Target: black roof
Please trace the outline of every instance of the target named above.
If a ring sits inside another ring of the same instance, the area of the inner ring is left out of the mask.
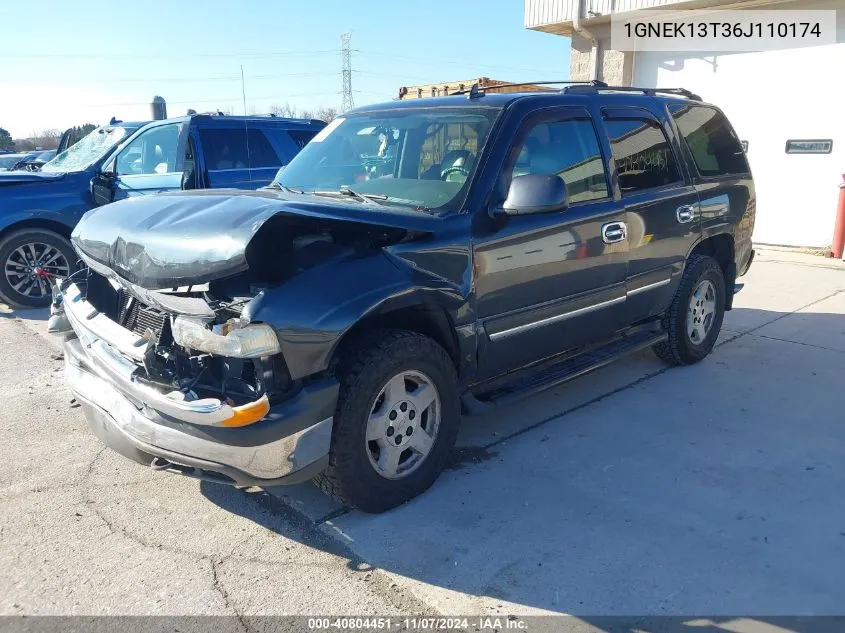
[[[561,96],[583,97],[588,96],[600,96],[611,100],[616,96],[627,99],[639,97],[644,98],[658,98],[675,101],[686,100],[701,102],[702,100],[699,96],[681,88],[644,88],[621,86],[608,86],[584,84],[574,84],[559,90],[512,92],[486,92],[482,89],[473,95],[468,91],[445,96],[398,100],[358,107],[350,112],[363,112],[377,110],[403,109],[416,107],[429,108],[469,105],[477,107],[489,107],[502,108],[519,99],[529,98],[539,100],[554,99],[558,102]],[[501,86],[490,86],[494,88]]]

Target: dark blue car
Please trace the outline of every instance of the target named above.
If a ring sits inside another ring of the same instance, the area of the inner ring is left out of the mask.
[[[117,123],[100,127],[44,165],[39,172],[0,172],[0,263],[4,271],[0,278],[0,298],[11,304],[23,306],[44,306],[50,303],[50,279],[67,275],[75,264],[76,257],[68,239],[73,228],[85,212],[97,206],[128,197],[185,189],[222,188],[255,189],[270,183],[281,166],[285,165],[325,125],[323,121],[260,116],[242,117],[203,114],[151,122]]]

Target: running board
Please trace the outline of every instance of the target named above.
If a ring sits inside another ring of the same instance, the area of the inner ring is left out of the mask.
[[[621,338],[601,348],[590,350],[533,373],[517,378],[512,382],[487,392],[469,393],[462,398],[465,412],[471,415],[477,415],[498,407],[502,407],[513,403],[564,383],[610,364],[622,357],[667,340],[667,334],[650,331],[641,331]]]

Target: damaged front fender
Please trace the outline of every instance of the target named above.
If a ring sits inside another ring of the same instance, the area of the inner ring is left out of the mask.
[[[449,281],[412,268],[403,260],[380,250],[371,256],[347,260],[341,265],[317,266],[291,279],[284,284],[266,290],[250,302],[244,314],[249,320],[271,324],[276,331],[292,379],[297,379],[324,371],[343,337],[355,325],[368,317],[412,306],[435,305],[450,314],[458,313],[467,300],[464,291]]]

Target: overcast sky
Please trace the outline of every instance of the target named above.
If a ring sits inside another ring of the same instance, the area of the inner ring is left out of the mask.
[[[248,111],[266,112],[270,105],[288,102],[301,109],[340,105],[341,76],[340,35],[352,29],[354,99],[357,105],[393,99],[401,85],[450,81],[482,76],[513,81],[568,79],[569,39],[524,29],[522,0],[429,0],[422,2],[391,0],[300,2],[257,0],[250,2],[151,0],[139,3],[111,3],[87,0],[64,2],[0,0],[0,23],[4,24],[0,59],[0,122],[16,139],[47,128],[63,128],[88,122],[103,124],[113,116],[126,120],[149,119],[149,102],[156,93],[167,99],[169,116],[184,114],[187,107],[202,110],[227,109],[238,115],[243,112],[240,75],[243,64]]]

